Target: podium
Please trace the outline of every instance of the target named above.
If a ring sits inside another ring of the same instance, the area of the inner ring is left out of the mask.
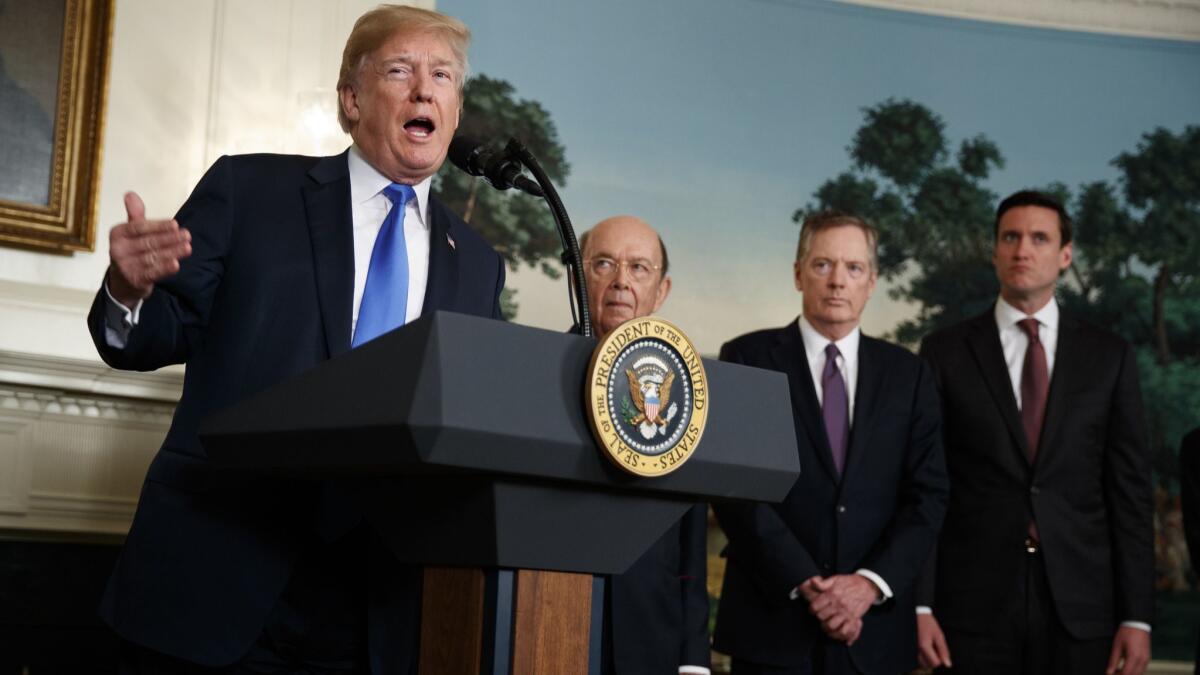
[[[421,642],[421,673],[584,673],[598,665],[599,600],[591,576],[625,572],[694,502],[734,499],[776,502],[783,499],[800,473],[787,379],[780,373],[705,360],[710,402],[706,430],[690,461],[672,473],[654,479],[629,475],[608,461],[595,444],[585,415],[585,378],[595,339],[437,311],[206,419],[200,434],[210,460],[225,469],[334,480],[353,487],[368,521],[400,562],[425,565]]]

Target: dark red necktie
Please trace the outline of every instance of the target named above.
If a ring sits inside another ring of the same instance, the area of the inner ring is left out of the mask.
[[[1020,385],[1021,395],[1021,417],[1029,446],[1029,461],[1033,463],[1037,455],[1040,435],[1044,418],[1049,385],[1049,376],[1045,350],[1039,338],[1038,321],[1032,318],[1026,318],[1017,323],[1028,336],[1029,342],[1025,355]]]

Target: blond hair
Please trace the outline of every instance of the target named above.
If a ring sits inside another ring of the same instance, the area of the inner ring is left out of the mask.
[[[336,90],[339,96],[338,109],[338,120],[343,131],[349,132],[352,126],[341,104],[340,95],[344,88],[356,84],[357,77],[368,56],[397,34],[432,33],[444,39],[454,56],[459,72],[458,82],[460,97],[469,68],[467,53],[471,33],[466,25],[457,19],[434,11],[403,5],[381,5],[359,17],[354,26],[344,48]]]

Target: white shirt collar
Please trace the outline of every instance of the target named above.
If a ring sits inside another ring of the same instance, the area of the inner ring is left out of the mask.
[[[799,327],[807,356],[811,360],[818,356],[823,356],[826,347],[832,340],[819,333],[802,314],[798,320]],[[836,345],[844,360],[850,362],[856,362],[861,334],[860,326],[856,326],[850,333],[838,340],[832,342]]]
[[[1059,323],[1059,309],[1057,301],[1053,298],[1034,314],[1028,315],[1014,307],[1001,297],[998,297],[994,314],[997,325],[1001,330],[1015,326],[1018,322],[1030,316],[1036,319],[1040,326],[1056,331]]]
[[[356,145],[352,145],[348,154],[348,165],[351,188],[351,196],[352,204],[362,204],[380,195],[385,188],[393,182],[370,164]],[[432,176],[412,186],[416,197],[417,217],[422,226],[428,228],[427,207]]]

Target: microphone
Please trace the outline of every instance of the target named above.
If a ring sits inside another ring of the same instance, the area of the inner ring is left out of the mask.
[[[543,191],[537,183],[522,173],[523,168],[521,163],[504,150],[498,150],[470,137],[456,136],[449,145],[448,158],[456,167],[472,176],[482,176],[494,187],[499,190],[514,188],[536,197],[543,197]]]

